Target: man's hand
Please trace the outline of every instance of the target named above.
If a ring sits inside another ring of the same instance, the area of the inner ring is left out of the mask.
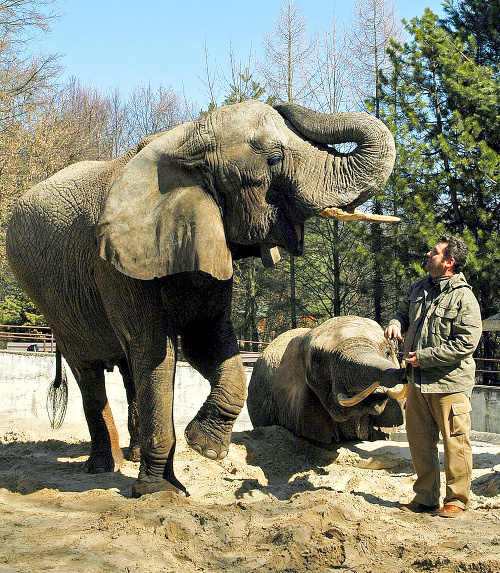
[[[402,335],[401,330],[399,326],[395,324],[388,325],[384,332],[384,335],[387,340],[391,340],[392,338],[396,338],[400,340],[402,340]]]
[[[405,359],[406,364],[411,364],[412,367],[418,367],[419,365],[418,359],[415,351],[410,351]]]

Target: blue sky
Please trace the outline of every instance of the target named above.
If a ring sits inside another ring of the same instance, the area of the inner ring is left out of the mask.
[[[155,90],[160,84],[177,92],[184,92],[188,100],[203,106],[207,103],[206,91],[200,78],[205,71],[205,44],[207,48],[211,70],[227,67],[229,48],[232,44],[236,61],[247,62],[250,51],[259,52],[266,32],[270,32],[278,19],[283,0],[252,0],[246,3],[235,0],[144,0],[140,2],[127,0],[59,0],[57,6],[63,17],[52,24],[52,32],[37,43],[40,50],[61,54],[65,72],[63,77],[74,76],[85,84],[104,92],[117,86],[125,96],[137,85],[151,84]],[[338,26],[352,17],[354,0],[299,0],[298,4],[307,22],[309,31],[320,30],[336,15]],[[442,15],[441,0],[395,0],[395,6],[401,18],[409,19],[422,14],[426,6],[438,14]]]

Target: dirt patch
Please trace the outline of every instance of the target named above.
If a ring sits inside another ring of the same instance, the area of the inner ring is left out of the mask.
[[[44,423],[22,420],[0,422],[0,569],[0,573],[44,571],[150,573],[188,573],[204,571],[255,572],[316,572],[396,573],[417,572],[460,573],[465,572],[498,573],[500,569],[500,444],[475,443],[472,506],[460,520],[406,513],[399,509],[398,502],[411,500],[414,477],[407,442],[366,442],[342,444],[332,453],[312,446],[278,426],[235,433],[228,457],[219,463],[204,459],[186,446],[180,427],[175,465],[176,475],[191,493],[189,498],[179,500],[164,492],[132,500],[131,489],[139,465],[127,461],[120,472],[114,474],[86,475],[82,469],[90,447],[86,427],[66,425],[53,432]]]

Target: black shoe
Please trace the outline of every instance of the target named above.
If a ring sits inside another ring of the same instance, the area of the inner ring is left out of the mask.
[[[405,511],[415,513],[434,513],[439,507],[439,505],[427,505],[417,502],[414,498],[410,503],[406,504],[401,504],[399,508]]]

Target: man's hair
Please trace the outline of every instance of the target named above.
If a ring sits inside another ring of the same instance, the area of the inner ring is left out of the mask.
[[[453,266],[453,271],[456,273],[462,271],[465,266],[468,254],[468,248],[464,241],[452,235],[444,234],[439,238],[439,243],[448,243],[443,252],[445,259],[452,257],[456,260]]]

